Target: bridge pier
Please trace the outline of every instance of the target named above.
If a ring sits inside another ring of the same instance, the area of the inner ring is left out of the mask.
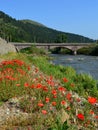
[[[75,55],[77,55],[77,51],[75,49],[73,53]]]

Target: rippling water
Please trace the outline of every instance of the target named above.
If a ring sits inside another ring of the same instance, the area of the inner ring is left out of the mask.
[[[98,56],[91,56],[79,55],[73,56],[75,55],[66,55],[54,54],[49,55],[55,58],[51,61],[55,64],[58,64],[66,66],[72,66],[77,72],[78,73],[86,73],[92,75],[93,77],[94,78],[98,80]]]

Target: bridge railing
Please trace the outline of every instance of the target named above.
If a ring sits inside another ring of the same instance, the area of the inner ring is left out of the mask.
[[[23,43],[13,42],[9,42],[9,43],[19,46],[24,45],[25,46],[29,45],[42,46],[50,46],[48,45],[53,46],[87,46],[94,45],[94,43]]]

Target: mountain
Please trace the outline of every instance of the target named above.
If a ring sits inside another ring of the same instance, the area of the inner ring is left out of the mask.
[[[20,20],[21,22],[28,23],[39,26],[46,27],[46,26],[38,22],[32,20],[26,19],[22,20]]]
[[[70,42],[74,43],[78,42],[76,43],[83,43],[81,42],[89,43],[94,42],[94,40],[83,36],[71,33],[67,33],[59,31],[49,28],[42,24],[31,20],[25,19],[27,20],[17,20],[13,18],[1,11],[0,12],[0,37],[3,37],[1,38],[8,40],[6,41],[17,42],[32,42],[45,43],[49,43],[60,42],[58,41],[62,42],[65,41],[70,43]],[[66,39],[64,40],[61,39]]]

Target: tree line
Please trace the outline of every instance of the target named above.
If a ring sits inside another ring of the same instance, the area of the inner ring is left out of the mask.
[[[41,23],[40,26],[34,22],[29,21],[31,20],[25,20],[25,23],[24,20],[17,20],[13,18],[1,11],[0,12],[0,37],[1,37],[6,40],[8,41],[15,42],[28,42],[45,43],[61,43],[65,42],[72,43],[90,43],[95,42],[94,40],[80,35],[69,33],[67,33],[55,30],[42,25]]]

